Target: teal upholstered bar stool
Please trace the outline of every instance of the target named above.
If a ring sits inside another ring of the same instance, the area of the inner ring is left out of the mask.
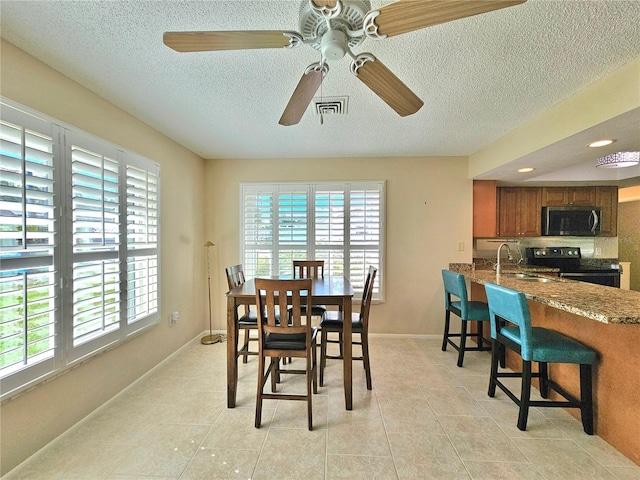
[[[483,337],[483,322],[489,322],[489,312],[487,303],[469,300],[464,276],[449,270],[442,270],[445,298],[445,322],[442,346],[442,351],[446,351],[448,344],[458,351],[458,357],[457,366],[462,368],[465,351],[489,351],[491,347],[483,344],[491,345],[489,341]],[[450,333],[450,318],[451,312],[461,318],[461,333]],[[477,321],[477,333],[467,333],[469,321]],[[473,337],[477,339],[477,347],[466,347],[467,337]],[[458,345],[451,338],[460,338]]]
[[[493,284],[486,284],[485,288],[489,305],[491,319],[492,355],[490,380],[488,394],[492,398],[498,385],[520,408],[517,426],[521,430],[526,430],[529,407],[569,407],[580,408],[583,428],[587,434],[593,434],[592,375],[592,366],[597,358],[596,352],[581,343],[555,331],[540,327],[532,327],[527,299],[523,293]],[[547,363],[561,363],[578,364],[580,372],[580,399],[576,398],[548,377]],[[498,372],[498,357],[501,344],[519,353],[522,358],[522,372]],[[541,397],[548,398],[549,388],[560,394],[567,401],[530,401],[531,377],[539,377]],[[522,377],[521,397],[519,399],[498,379],[503,377]],[[532,373],[532,362],[539,362],[539,373]]]

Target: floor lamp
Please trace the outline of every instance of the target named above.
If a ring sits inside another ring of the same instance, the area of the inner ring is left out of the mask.
[[[209,345],[219,342],[221,338],[220,334],[213,334],[212,329],[211,294],[211,279],[210,262],[209,247],[216,245],[208,240],[204,245],[206,249],[207,253],[207,262],[208,284],[208,300],[209,322],[210,329],[209,335],[202,337],[201,342],[202,344]]]

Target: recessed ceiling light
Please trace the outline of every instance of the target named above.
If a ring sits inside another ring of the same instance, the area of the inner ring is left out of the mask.
[[[588,144],[588,147],[592,148],[596,148],[606,146],[611,144],[615,142],[617,140],[613,139],[603,139],[601,140],[595,141]]]
[[[535,170],[531,167],[525,167],[517,170],[520,173],[527,173]]]

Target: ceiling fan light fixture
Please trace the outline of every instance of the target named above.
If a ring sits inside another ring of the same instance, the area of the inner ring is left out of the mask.
[[[591,148],[597,148],[609,145],[615,142],[617,140],[613,139],[602,139],[589,143],[587,146]]]
[[[621,168],[634,166],[640,164],[640,152],[618,152],[599,158],[596,163],[596,167],[613,168]]]

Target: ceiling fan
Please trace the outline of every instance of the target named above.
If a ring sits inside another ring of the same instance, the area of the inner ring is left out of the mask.
[[[366,38],[383,39],[435,25],[523,3],[527,0],[400,0],[370,12],[370,0],[303,0],[300,10],[299,28],[301,32],[264,30],[258,31],[165,32],[163,38],[164,44],[179,52],[193,52],[269,48],[295,48],[301,45],[308,45],[321,52],[321,61],[311,64],[306,68],[279,121],[281,125],[290,126],[298,123],[329,70],[328,61],[339,60],[348,54],[352,59],[351,72],[401,116],[411,115],[422,107],[423,101],[418,97],[379,60],[370,53],[353,54],[353,49],[361,44]]]

